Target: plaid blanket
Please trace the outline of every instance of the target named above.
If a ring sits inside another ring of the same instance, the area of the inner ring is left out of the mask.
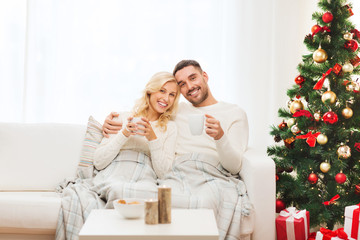
[[[58,186],[57,191],[61,193],[62,204],[57,225],[56,236],[56,240],[74,240],[78,239],[78,235],[82,226],[90,213],[92,209],[107,208],[113,208],[112,202],[117,199],[134,197],[141,198],[157,198],[157,184],[156,175],[152,168],[150,159],[145,154],[128,150],[126,151],[121,151],[108,167],[103,170],[98,172],[94,178],[83,179],[79,178],[73,179],[67,179]]]
[[[132,151],[122,151],[108,167],[96,174],[95,178],[87,179],[68,179],[58,186],[58,190],[62,196],[62,206],[59,216],[56,234],[56,240],[73,240],[78,239],[78,235],[82,226],[92,209],[103,208],[113,208],[112,201],[116,199],[129,197],[146,198],[157,198],[157,185],[164,185],[172,187],[172,207],[179,208],[213,208],[220,235],[220,240],[224,239],[229,240],[249,239],[253,226],[252,222],[253,210],[247,195],[245,186],[238,176],[233,176],[223,169],[217,160],[202,154],[189,154],[176,158],[172,170],[162,179],[157,179],[151,165],[150,159],[144,154]]]
[[[164,179],[159,180],[159,184],[172,187],[172,206],[179,208],[209,208],[214,210],[220,237],[219,239],[248,239],[253,230],[253,207],[249,200],[246,190],[245,184],[239,178],[239,176],[233,176],[223,168],[217,160],[210,156],[202,154],[192,154],[181,156],[176,159],[171,172],[167,173]]]

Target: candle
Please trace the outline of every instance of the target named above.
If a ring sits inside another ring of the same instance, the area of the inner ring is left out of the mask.
[[[166,186],[162,186],[158,187],[158,200],[159,218],[159,223],[171,223],[171,188]]]
[[[158,200],[154,199],[150,199],[145,201],[145,223],[148,224],[158,224],[158,217],[159,219],[158,210]]]

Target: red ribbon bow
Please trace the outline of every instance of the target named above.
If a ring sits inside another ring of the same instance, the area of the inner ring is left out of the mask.
[[[293,115],[293,117],[297,117],[304,116],[310,118],[312,118],[312,114],[307,110],[300,110],[300,109],[296,111]]]
[[[354,29],[349,32],[353,33],[356,38],[360,39],[360,31],[356,30],[358,29]]]
[[[348,235],[345,233],[343,228],[340,228],[334,231],[330,230],[331,229],[326,229],[321,227],[320,230],[320,231],[323,235],[323,240],[331,240],[332,237],[337,237],[341,239],[347,240],[348,239]]]
[[[339,194],[336,195],[328,201],[323,202],[324,205],[329,206],[330,204],[334,204],[336,201],[337,200],[340,198]]]
[[[309,132],[305,135],[300,135],[295,137],[298,139],[307,139],[306,141],[310,147],[315,147],[316,141],[316,137],[320,134],[322,133],[318,132],[313,134],[312,132]]]
[[[313,88],[313,89],[318,90],[320,90],[322,87],[326,77],[331,73],[333,69],[331,68],[324,74],[323,74],[322,78],[317,82]]]
[[[326,26],[322,27],[321,27],[317,29],[312,33],[312,37],[318,33],[321,32],[328,31],[326,32],[331,32],[330,28]]]

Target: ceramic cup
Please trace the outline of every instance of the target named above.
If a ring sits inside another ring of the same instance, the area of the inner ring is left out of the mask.
[[[193,136],[194,135],[201,135],[203,131],[204,127],[204,123],[205,117],[203,114],[192,114],[188,115],[188,121],[190,130]]]
[[[142,127],[143,129],[144,125],[140,124],[138,124],[136,123],[141,121],[142,121],[141,118],[142,117],[135,117],[130,121],[132,122],[137,124],[137,125],[138,127]],[[138,130],[133,132],[139,132],[144,133],[144,131],[142,130]],[[141,135],[134,135],[137,136],[143,136]]]

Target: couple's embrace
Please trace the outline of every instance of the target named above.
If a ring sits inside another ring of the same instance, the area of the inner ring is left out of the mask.
[[[172,187],[172,208],[209,208],[214,210],[221,239],[241,239],[241,235],[245,234],[250,231],[246,222],[252,210],[244,184],[239,178],[238,174],[241,168],[242,157],[247,147],[248,137],[248,124],[245,112],[236,105],[217,101],[213,96],[208,85],[208,75],[195,60],[183,60],[176,65],[173,74],[165,72],[156,73],[146,85],[142,96],[135,105],[132,112],[112,113],[107,117],[103,126],[104,137],[94,154],[94,166],[100,172],[92,179],[80,180],[71,186],[64,189],[63,194],[67,204],[63,204],[62,207],[72,208],[70,202],[74,205],[80,203],[83,219],[75,221],[71,220],[75,218],[64,212],[58,225],[57,239],[76,239],[83,222],[91,210],[97,208],[112,208],[112,200],[129,197],[152,198],[157,198],[157,186],[164,185]],[[191,134],[188,124],[188,116],[195,113],[205,115],[205,131],[200,135],[195,136]],[[181,93],[190,103],[178,103]],[[243,235],[244,239],[250,236]]]

